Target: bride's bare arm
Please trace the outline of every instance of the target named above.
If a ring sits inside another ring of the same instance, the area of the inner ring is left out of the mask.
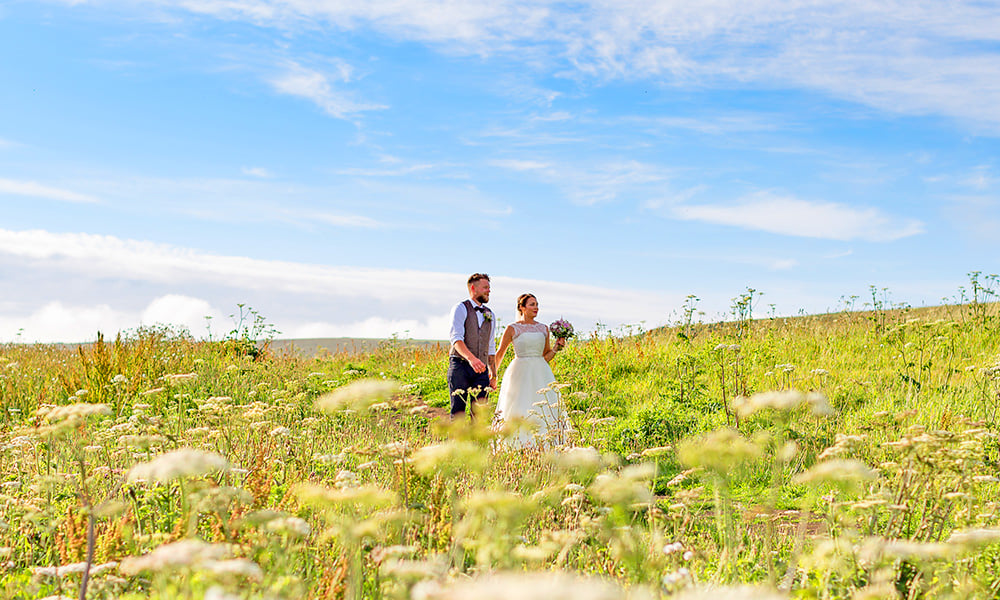
[[[546,333],[545,348],[543,352],[543,356],[548,363],[554,358],[556,354],[556,350],[552,349],[550,345],[550,336],[547,326],[546,329]]]
[[[502,363],[503,358],[507,350],[513,339],[514,329],[512,325],[508,325],[503,335],[495,357],[495,366],[497,374]]]

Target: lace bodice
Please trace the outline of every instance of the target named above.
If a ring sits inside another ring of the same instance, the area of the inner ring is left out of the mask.
[[[541,357],[544,351],[547,333],[547,327],[544,323],[524,324],[514,322],[511,326],[514,328],[513,346],[516,358],[537,357]]]

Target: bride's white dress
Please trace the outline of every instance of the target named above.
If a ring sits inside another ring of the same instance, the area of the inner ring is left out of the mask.
[[[562,404],[558,390],[551,387],[555,380],[552,370],[543,356],[547,335],[547,326],[541,323],[529,324],[513,323],[514,333],[512,344],[515,354],[504,375],[501,382],[496,415],[498,423],[519,419],[524,425],[509,442],[513,447],[524,448],[544,447],[566,443],[571,426]]]

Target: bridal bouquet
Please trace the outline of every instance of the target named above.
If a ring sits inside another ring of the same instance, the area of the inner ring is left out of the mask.
[[[553,322],[549,325],[549,330],[554,338],[566,340],[574,336],[574,329],[571,323],[563,319],[560,319]]]

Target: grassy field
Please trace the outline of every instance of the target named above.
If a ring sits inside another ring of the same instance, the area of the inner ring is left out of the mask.
[[[578,434],[572,445],[539,452],[508,451],[485,419],[448,426],[439,416],[447,403],[444,348],[391,341],[364,352],[330,352],[314,358],[272,349],[261,352],[248,336],[203,343],[170,329],[145,329],[82,348],[0,345],[0,598],[156,598],[800,598],[994,598],[1000,596],[1000,520],[997,471],[1000,398],[999,319],[995,305],[976,298],[963,304],[921,309],[874,306],[873,310],[788,319],[754,319],[736,303],[733,322],[708,326],[690,321],[652,332],[622,331],[573,340],[552,364]]]

